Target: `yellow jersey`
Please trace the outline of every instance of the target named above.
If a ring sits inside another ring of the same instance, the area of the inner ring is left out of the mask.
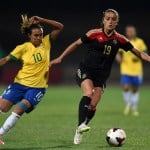
[[[10,57],[13,59],[21,60],[22,62],[22,67],[19,71],[15,78],[14,82],[16,82],[26,86],[38,88],[46,88],[48,85],[49,70],[50,54],[51,44],[50,39],[50,35],[46,35],[42,40],[42,42],[40,46],[39,47],[35,47],[31,42],[26,42],[23,44],[16,46],[16,48],[10,53]]]
[[[139,59],[141,58],[139,58],[131,52],[130,51],[126,52],[122,50],[121,49],[122,57],[122,61],[120,65],[121,74],[123,74],[133,76],[138,76],[143,74],[143,70],[142,61]],[[147,47],[144,41],[140,38],[136,37],[135,39],[130,41],[133,45],[136,48],[142,51],[146,51],[147,49]]]

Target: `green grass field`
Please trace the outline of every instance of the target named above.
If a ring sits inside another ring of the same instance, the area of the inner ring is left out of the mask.
[[[73,145],[73,138],[77,122],[77,116],[78,104],[81,97],[81,91],[79,87],[49,87],[45,96],[41,102],[37,107],[32,113],[28,115],[26,114],[21,118],[13,129],[3,137],[4,142],[5,140],[5,145],[1,146],[0,145],[0,149],[7,150],[70,150],[112,150],[116,149],[127,150],[150,150],[150,87],[142,87],[140,91],[141,98],[140,100],[139,107],[140,115],[137,117],[131,116],[124,116],[123,114],[124,104],[122,98],[121,92],[121,88],[109,85],[109,87],[105,89],[105,91],[101,101],[97,108],[97,112],[95,117],[89,124],[92,128],[89,132],[84,134],[83,143],[80,145]],[[111,127],[118,127],[122,128],[126,131],[127,137],[126,143],[121,147],[117,148],[115,147],[111,147],[107,144],[105,139],[106,133]],[[0,124],[2,124],[5,119],[10,113],[10,112],[4,115],[0,115]],[[4,90],[1,87],[0,91]]]

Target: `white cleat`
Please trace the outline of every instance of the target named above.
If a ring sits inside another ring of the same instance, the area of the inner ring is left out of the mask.
[[[77,129],[74,137],[74,144],[80,144],[82,140],[83,134],[82,133],[78,133]]]
[[[76,130],[76,132],[74,138],[74,144],[80,144],[82,140],[83,134],[85,132],[89,131],[91,128],[88,126],[84,124],[81,124]]]
[[[77,128],[77,132],[80,133],[86,132],[90,130],[91,128],[85,124],[83,123]]]

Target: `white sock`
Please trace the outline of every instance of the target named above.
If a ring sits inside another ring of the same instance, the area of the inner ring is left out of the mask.
[[[20,117],[21,116],[13,112],[12,113],[7,119],[4,123],[2,127],[0,129],[0,136],[2,136],[10,130],[16,123]]]
[[[126,105],[131,106],[131,104],[132,104],[130,100],[131,96],[131,91],[123,91],[123,97],[126,104]]]
[[[132,93],[131,95],[132,107],[133,110],[136,110],[138,105],[139,99],[139,93],[137,91],[136,93]]]

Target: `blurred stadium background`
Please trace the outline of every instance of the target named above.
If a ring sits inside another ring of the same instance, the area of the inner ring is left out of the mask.
[[[28,14],[28,16],[36,15],[47,18],[54,19],[63,23],[64,25],[64,29],[60,36],[54,44],[51,53],[51,58],[55,58],[72,42],[81,36],[90,29],[98,27],[100,25],[101,17],[103,11],[108,8],[113,8],[117,10],[120,14],[120,21],[119,25],[117,29],[119,32],[124,33],[124,27],[128,24],[134,24],[137,28],[139,36],[143,38],[150,49],[149,35],[150,35],[149,29],[150,25],[150,21],[148,17],[149,13],[150,13],[149,8],[148,2],[140,1],[132,2],[131,5],[129,0],[123,1],[117,0],[113,1],[109,0],[106,1],[102,0],[91,0],[74,0],[70,1],[66,0],[61,1],[57,0],[45,0],[40,2],[33,0],[14,0],[12,1],[6,0],[1,3],[0,8],[0,21],[1,19],[0,28],[0,57],[7,55],[16,45],[20,44],[27,39],[20,33],[21,14]],[[85,46],[79,48],[64,60],[62,64],[52,67],[50,77],[49,84],[54,85],[67,84],[71,85],[75,83],[74,76],[77,67],[79,62],[87,51]],[[0,84],[7,84],[11,82],[17,71],[20,66],[18,62],[11,63],[11,62],[0,69]],[[119,65],[114,61],[112,72],[108,82],[116,84],[119,84],[120,75],[119,72]],[[144,62],[144,85],[149,84],[150,80],[149,76],[150,72],[149,65],[147,62]],[[45,32],[47,32],[49,28],[45,27]]]

